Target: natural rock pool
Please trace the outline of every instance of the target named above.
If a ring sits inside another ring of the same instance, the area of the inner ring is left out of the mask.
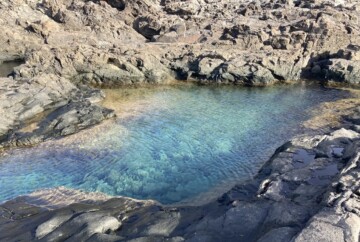
[[[117,120],[107,121],[101,125],[66,138],[47,142],[32,148],[9,150],[0,155],[0,202],[9,199],[41,189],[61,186],[89,191],[97,191],[112,195],[128,196],[143,199],[155,199],[163,203],[170,203],[195,200],[201,197],[207,199],[213,198],[240,181],[251,178],[277,147],[290,138],[302,132],[301,123],[310,117],[310,111],[323,101],[331,101],[344,96],[343,92],[316,86],[296,85],[261,88],[217,87],[184,85],[150,88],[131,88],[120,90],[108,90],[104,105],[115,109],[118,115]]]

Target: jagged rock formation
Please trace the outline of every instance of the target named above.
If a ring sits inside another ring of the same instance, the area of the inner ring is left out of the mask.
[[[55,135],[69,134],[112,116],[109,112],[96,104],[101,98],[101,94],[88,87],[110,87],[146,83],[167,83],[176,79],[202,82],[229,83],[244,85],[267,85],[280,82],[289,82],[307,78],[353,84],[359,84],[360,29],[358,23],[360,17],[359,4],[355,1],[216,1],[204,0],[172,1],[146,0],[134,1],[120,0],[94,1],[48,0],[5,0],[0,3],[0,62],[23,59],[24,64],[16,67],[10,76],[1,81],[0,103],[5,115],[1,115],[0,130],[0,146],[6,147],[16,145],[33,144],[51,136],[51,129],[59,127]],[[52,117],[62,115],[65,111],[56,109],[62,107],[73,113],[81,106],[88,106],[87,111],[79,114],[71,122],[58,125],[50,121],[42,123],[35,133],[30,134],[19,131],[44,112]],[[82,122],[82,115],[92,116],[92,122]],[[11,100],[18,105],[6,105]]]

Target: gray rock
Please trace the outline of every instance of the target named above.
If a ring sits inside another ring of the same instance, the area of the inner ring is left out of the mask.
[[[70,241],[74,241],[85,240],[98,233],[104,233],[108,231],[113,231],[118,229],[122,224],[114,217],[101,214],[94,212],[88,212],[90,213],[81,214],[66,222],[56,227],[52,226],[51,221],[47,224],[42,224],[40,228],[46,228],[41,231],[46,231],[46,234],[42,234],[44,241],[50,241],[66,239]],[[69,240],[69,235],[72,237]],[[39,229],[38,226],[37,233]]]
[[[344,82],[350,84],[359,84],[360,82],[359,76],[360,74],[360,61],[354,61],[342,59],[330,59],[330,63],[327,68],[326,71],[326,78],[329,80],[339,82]]]
[[[286,227],[283,227],[274,229],[271,230],[258,240],[258,242],[274,242],[283,241],[281,242],[291,241],[294,235],[298,232],[296,228]]]
[[[345,240],[343,230],[340,228],[334,225],[328,223],[317,221],[315,221],[311,223],[294,239],[295,242],[316,241],[332,242],[339,241],[343,241]]]

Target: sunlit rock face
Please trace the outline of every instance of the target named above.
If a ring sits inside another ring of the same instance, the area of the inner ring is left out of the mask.
[[[304,78],[337,84],[358,85],[360,81],[360,33],[358,21],[360,17],[359,2],[350,0],[338,1],[319,0],[313,1],[264,0],[258,1],[208,0],[137,0],[83,0],[79,1],[61,0],[56,1],[50,0],[39,1],[3,0],[0,4],[0,63],[23,58],[24,64],[14,69],[10,78],[3,78],[0,82],[0,112],[6,108],[5,115],[0,115],[0,147],[15,147],[35,145],[49,138],[68,135],[97,124],[111,117],[110,112],[87,101],[99,100],[99,92],[94,91],[93,87],[111,87],[138,84],[167,84],[177,80],[255,86],[263,86],[287,82],[298,82]],[[39,115],[56,117],[54,122],[43,122],[41,130],[34,135],[18,135],[27,120],[37,119]],[[70,117],[71,121],[58,126],[52,124]],[[53,108],[63,107],[61,115]],[[18,105],[6,106],[8,100]],[[90,116],[91,122],[86,122]]]
[[[172,203],[187,200],[195,200],[199,197],[206,201],[209,197],[215,198],[238,182],[251,178],[276,147],[294,135],[301,132],[301,122],[309,118],[309,110],[321,102],[332,100],[342,95],[340,91],[327,89],[316,86],[289,86],[266,88],[203,87],[188,85],[175,87],[137,88],[107,91],[108,98],[102,104],[117,111],[118,118],[93,129],[58,141],[48,142],[34,148],[10,151],[0,158],[0,197],[2,201],[43,188],[51,188],[61,186],[89,191],[103,192],[109,195],[127,196],[144,199],[154,199],[164,203]]]

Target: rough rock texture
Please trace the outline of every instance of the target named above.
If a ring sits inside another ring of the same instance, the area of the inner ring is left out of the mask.
[[[127,241],[259,241],[305,241],[358,242],[360,237],[360,183],[359,179],[360,169],[360,133],[354,131],[359,115],[356,110],[347,120],[357,120],[352,122],[348,121],[340,128],[328,134],[296,138],[280,147],[254,178],[254,179],[236,186],[217,200],[205,205],[193,207],[185,206],[163,206],[152,201],[138,201],[128,198],[114,198],[94,203],[87,201],[52,210],[45,206],[39,207],[31,204],[44,200],[33,195],[29,198],[21,197],[0,205],[0,241],[30,241],[34,240],[47,241]]]
[[[204,83],[229,83],[261,86],[281,82],[289,82],[305,78],[357,85],[360,81],[360,30],[359,26],[360,8],[358,1],[347,0],[331,1],[322,0],[304,1],[263,0],[259,1],[173,0],[141,0],[137,1],[119,0],[41,0],[3,0],[0,4],[0,61],[23,60],[23,64],[15,68],[9,77],[2,78],[0,82],[0,111],[6,114],[1,116],[0,129],[0,146],[35,144],[46,137],[69,134],[97,123],[111,116],[108,112],[95,104],[101,96],[98,92],[91,91],[88,87],[110,87],[146,83],[167,83],[175,79],[196,81]],[[33,137],[17,133],[38,118],[38,114],[55,116],[54,109],[64,115],[64,109],[78,110],[80,106],[86,106],[87,111],[78,114],[71,120],[72,124],[55,125],[49,120],[38,125],[39,132]],[[83,122],[87,114],[93,116],[91,122]],[[66,130],[50,132],[55,126]],[[10,100],[17,105],[8,105]],[[80,99],[78,93],[84,94]]]
[[[71,134],[90,126],[96,124],[109,117],[113,116],[113,111],[94,105],[92,101],[96,101],[95,97],[101,98],[101,92],[95,91],[83,87],[81,91],[77,88],[67,79],[51,74],[44,74],[28,80],[15,80],[11,78],[0,78],[1,85],[0,94],[1,103],[0,114],[0,147],[22,146],[31,145],[42,141],[49,137]],[[27,124],[33,121],[38,121],[37,127],[33,130],[26,130]]]

